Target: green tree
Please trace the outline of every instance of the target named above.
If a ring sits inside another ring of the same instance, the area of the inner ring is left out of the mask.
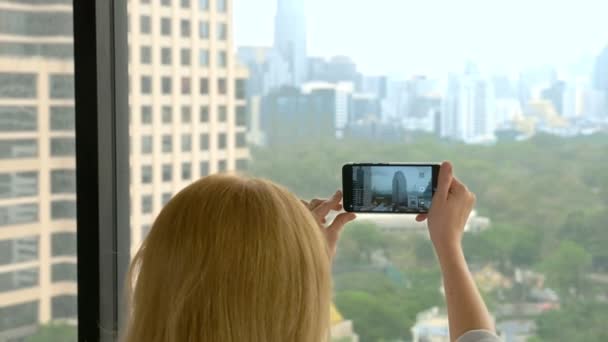
[[[40,326],[37,332],[33,335],[27,338],[25,342],[66,342],[77,341],[77,331],[76,327],[71,325],[60,323],[52,323]]]
[[[586,302],[579,302],[565,306],[561,309],[546,312],[542,314],[536,319],[537,329],[537,334],[540,341],[572,341],[601,342],[608,341],[608,330],[605,323],[608,322],[608,304],[604,303]]]
[[[591,268],[592,257],[585,249],[576,243],[571,241],[563,241],[554,251],[550,253],[546,259],[541,265],[541,269],[546,275],[549,286],[553,287],[559,291],[563,299],[567,297],[573,289],[576,294],[581,294],[584,289],[587,282],[587,275]]]

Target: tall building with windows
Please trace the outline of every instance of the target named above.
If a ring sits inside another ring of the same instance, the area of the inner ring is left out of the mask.
[[[72,27],[72,0],[0,0],[0,340],[19,340],[35,332],[38,325],[54,320],[76,321],[76,223],[73,48]],[[142,0],[128,2],[129,40],[131,187],[131,238],[133,251],[139,246],[155,216],[172,195],[194,180],[212,173],[245,169],[249,157],[245,136],[246,125],[245,86],[246,70],[238,66],[233,55],[231,0]]]
[[[295,86],[300,85],[307,80],[308,74],[307,43],[307,33],[304,9],[304,0],[278,0],[277,5],[277,11],[275,19],[274,48],[277,53],[283,60],[287,62],[290,79],[288,85]]]

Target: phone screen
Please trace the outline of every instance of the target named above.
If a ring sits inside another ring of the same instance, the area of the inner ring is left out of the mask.
[[[436,187],[436,178],[438,171],[438,165],[410,165],[384,164],[380,165],[366,164],[351,164],[346,166],[343,171],[345,200],[345,210],[355,212],[380,213],[426,213],[430,208],[433,194]]]

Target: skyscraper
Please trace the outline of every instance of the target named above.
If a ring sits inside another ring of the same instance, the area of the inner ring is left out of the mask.
[[[407,180],[402,171],[396,171],[393,177],[392,186],[392,203],[397,206],[408,206]]]
[[[0,0],[0,341],[20,340],[34,332],[39,324],[59,319],[74,323],[76,318],[76,222],[73,48],[71,0],[46,0],[28,1]],[[165,0],[129,2],[129,39],[131,178],[131,232],[132,250],[136,249],[150,228],[155,216],[172,195],[195,179],[211,173],[245,169],[249,155],[245,137],[246,125],[245,80],[247,71],[237,66],[232,51],[232,8],[230,0],[204,1]]]
[[[597,58],[594,70],[593,80],[595,91],[591,99],[593,108],[592,111],[594,115],[599,118],[606,119],[608,118],[608,46],[606,46]]]
[[[304,9],[304,0],[278,0],[275,21],[274,48],[276,52],[283,60],[287,62],[290,79],[289,85],[297,86],[306,81],[308,75],[307,70],[307,33]]]

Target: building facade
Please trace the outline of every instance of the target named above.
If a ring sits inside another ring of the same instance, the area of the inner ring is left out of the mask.
[[[76,223],[73,48],[71,0],[24,1],[0,0],[0,340],[17,340],[33,333],[39,325],[54,320],[76,322]],[[132,1],[128,2],[129,34],[131,209],[131,239],[133,252],[138,247],[163,204],[175,193],[195,179],[211,173],[244,169],[249,157],[245,136],[246,127],[245,86],[246,70],[238,66],[232,52],[232,6],[229,0],[157,1]]]

